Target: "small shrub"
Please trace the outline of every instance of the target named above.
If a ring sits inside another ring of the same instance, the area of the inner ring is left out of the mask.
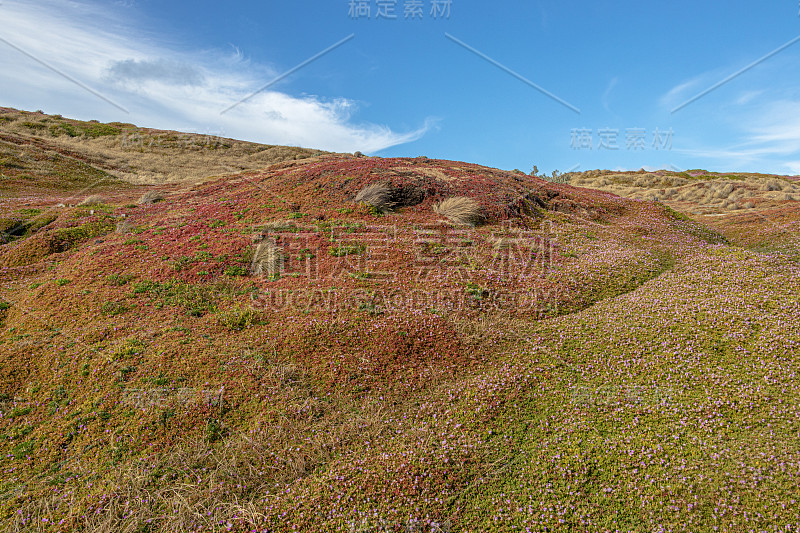
[[[350,255],[363,253],[366,248],[364,245],[358,244],[342,244],[330,248],[329,251],[330,255],[334,257],[340,257]]]
[[[150,205],[160,201],[164,200],[163,194],[157,191],[150,191],[143,194],[139,199],[137,203],[141,205]]]
[[[0,301],[0,311],[4,311],[9,309],[11,306],[8,302],[2,301]]]
[[[488,290],[472,282],[466,284],[465,291],[474,299],[481,300],[488,295]]]
[[[253,275],[260,275],[279,276],[283,265],[284,259],[280,249],[273,244],[268,242],[263,242],[255,246],[250,269]]]
[[[118,360],[127,357],[143,354],[146,347],[144,343],[137,339],[129,339],[117,347],[117,348],[111,355],[111,360]]]
[[[107,276],[106,281],[111,285],[119,286],[126,285],[130,281],[136,277],[131,274],[119,275],[121,274],[114,274]]]
[[[138,282],[133,285],[133,294],[141,294],[149,292],[158,290],[160,287],[157,282],[147,281],[141,281],[143,282]]]
[[[192,264],[196,262],[196,258],[189,256],[181,256],[172,263],[172,268],[177,272],[181,271],[188,267],[188,265]]]
[[[110,316],[116,316],[124,313],[129,310],[128,306],[122,303],[118,302],[105,302],[101,307],[101,311],[103,315]]]
[[[84,128],[84,135],[89,138],[97,138],[103,136],[112,136],[119,135],[123,131],[119,128],[107,124],[94,123]]]
[[[32,412],[32,407],[29,406],[25,407],[16,407],[8,414],[9,418],[13,418],[27,415]]]
[[[59,136],[65,134],[70,137],[77,137],[82,133],[74,125],[66,122],[61,122],[63,123],[52,125],[49,129],[51,134],[55,136]]]
[[[241,266],[237,265],[235,266],[231,266],[225,269],[224,274],[230,276],[243,276],[247,275],[247,270]]]
[[[46,125],[44,123],[38,122],[25,121],[20,123],[20,125],[28,129],[32,130],[37,131],[45,129]]]
[[[56,280],[56,284],[60,287],[64,286],[72,282],[71,281],[71,280],[63,278]]]
[[[371,302],[362,302],[358,304],[357,309],[360,311],[365,312],[370,315],[375,316],[381,315],[384,311],[378,306]]]
[[[358,192],[353,202],[366,204],[371,207],[374,214],[379,214],[390,210],[394,204],[392,200],[392,191],[389,185],[385,183],[377,183],[365,187]]]
[[[434,212],[447,218],[456,224],[472,226],[477,225],[484,219],[480,205],[476,201],[471,198],[465,197],[452,197],[432,206]]]
[[[34,447],[34,441],[28,441],[17,444],[13,449],[12,452],[16,460],[17,459],[21,459],[28,456],[32,455]]]
[[[258,311],[251,309],[244,309],[238,307],[222,312],[219,317],[219,323],[231,330],[240,331],[259,323],[260,317]]]
[[[213,443],[219,440],[223,437],[223,429],[221,424],[218,420],[214,419],[207,420],[205,435],[205,440],[210,443]]]

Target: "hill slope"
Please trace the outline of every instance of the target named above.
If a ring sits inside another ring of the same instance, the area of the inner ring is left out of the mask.
[[[772,251],[800,259],[800,177],[749,173],[717,173],[700,170],[676,172],[662,170],[654,172],[629,172],[591,171],[565,175],[568,182],[575,186],[596,188],[626,197],[661,202],[696,219],[720,232],[736,244],[759,251]]]
[[[722,235],[666,206],[467,163],[423,158],[372,158],[325,154],[186,184],[110,187],[84,205],[64,201],[71,188],[4,199],[7,243],[0,245],[0,469],[0,516],[12,531],[370,531],[381,530],[459,531],[655,529],[744,529],[744,512],[757,529],[798,523],[797,369],[799,266],[781,254],[760,254],[729,245]]]
[[[274,163],[317,156],[326,152],[292,147],[265,145],[225,138],[214,134],[185,133],[136,127],[132,124],[88,122],[0,107],[0,169],[4,178],[0,181],[0,192],[6,193],[34,188],[65,190],[86,187],[103,178],[139,185],[196,182],[211,176],[264,167]]]

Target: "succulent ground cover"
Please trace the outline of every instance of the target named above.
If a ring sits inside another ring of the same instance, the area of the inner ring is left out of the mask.
[[[3,198],[0,213],[6,242],[0,246],[0,519],[9,531],[772,531],[800,529],[798,383],[800,268],[791,253],[743,241],[748,226],[702,224],[664,204],[454,161],[328,155],[308,161],[292,161],[192,184],[148,188],[129,183],[76,197],[74,188]],[[453,222],[433,209],[448,198],[471,198],[483,215],[474,227]],[[385,210],[358,195],[378,183]],[[102,202],[79,205],[89,194],[102,194]],[[160,201],[137,202],[146,193]]]

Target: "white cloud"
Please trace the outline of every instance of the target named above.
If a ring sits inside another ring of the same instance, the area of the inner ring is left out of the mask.
[[[786,159],[800,156],[800,101],[784,100],[774,100],[728,118],[740,124],[743,132],[739,141],[725,148],[703,148],[679,150],[683,153],[694,156],[715,159],[739,166],[769,165],[776,172],[792,172],[793,164]]]
[[[787,161],[786,164],[789,173],[793,175],[800,175],[800,160],[796,160],[798,161]]]
[[[52,0],[5,0],[0,6],[3,26],[0,30],[0,56],[0,105],[43,110],[77,118],[131,122],[148,127],[213,131],[226,136],[271,144],[297,145],[336,151],[372,152],[420,139],[433,124],[430,120],[416,130],[399,134],[386,125],[356,123],[352,118],[358,106],[351,100],[310,95],[295,96],[272,90],[264,91],[224,114],[222,110],[246,97],[278,74],[274,69],[245,60],[234,44],[229,52],[178,52],[132,28],[105,7],[83,1],[59,2]],[[102,94],[102,100],[90,91]]]
[[[611,79],[606,88],[601,98],[601,102],[603,106],[606,111],[611,112],[610,105],[610,101],[611,93],[618,83],[618,77],[615,76]]]
[[[765,90],[750,90],[748,91],[744,91],[736,100],[736,104],[741,105],[745,105],[751,102],[766,92]]]
[[[706,77],[704,76],[698,76],[692,79],[674,86],[660,98],[659,102],[662,107],[673,107],[676,105],[681,103],[691,97],[696,93],[701,81]],[[692,91],[690,95],[690,90]]]
[[[128,82],[157,81],[170,85],[202,85],[206,79],[201,71],[191,65],[162,59],[154,60],[142,60],[128,59],[113,62],[107,69],[107,78],[113,82]]]

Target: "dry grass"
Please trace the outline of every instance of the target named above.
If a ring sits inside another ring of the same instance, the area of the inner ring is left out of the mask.
[[[139,199],[137,203],[141,205],[150,205],[157,202],[165,200],[163,194],[158,191],[148,191],[142,195]]]
[[[480,205],[474,199],[466,197],[453,197],[445,200],[433,206],[433,211],[438,214],[447,218],[455,224],[473,226],[480,224],[483,220],[483,215]]]
[[[0,131],[9,135],[10,155],[22,155],[34,151],[72,161],[74,153],[81,153],[81,164],[88,163],[91,167],[133,184],[156,184],[186,182],[200,182],[210,177],[263,168],[279,162],[308,160],[329,153],[324,151],[285,146],[265,145],[204,134],[188,133],[140,128],[130,124],[105,125],[16,110],[1,110]],[[22,170],[35,173],[41,162],[27,159]],[[88,128],[105,129],[106,133],[99,136],[84,133]]]
[[[392,191],[389,185],[385,183],[376,183],[365,187],[358,192],[354,199],[355,203],[365,203],[372,207],[376,210],[382,212],[390,210],[394,204],[392,200]]]
[[[265,384],[293,391],[299,396],[283,410],[277,420],[257,421],[248,432],[233,432],[222,440],[211,442],[207,439],[185,440],[166,453],[153,458],[139,460],[118,469],[108,497],[97,512],[83,514],[77,509],[71,513],[70,501],[57,496],[33,500],[24,505],[19,516],[29,516],[34,519],[24,525],[17,516],[10,519],[9,531],[36,531],[42,521],[60,513],[70,515],[87,531],[107,533],[150,531],[224,531],[220,525],[243,518],[249,524],[263,524],[269,517],[264,514],[264,497],[274,494],[278,487],[286,486],[309,475],[335,459],[340,451],[358,441],[379,439],[387,427],[381,403],[369,400],[358,402],[334,397],[325,402],[308,394],[303,371],[294,366],[274,363],[263,369]]]
[[[714,211],[723,211],[753,208],[759,200],[774,206],[781,202],[797,200],[800,196],[800,186],[788,179],[775,177],[748,174],[736,175],[721,175],[709,174],[699,175],[693,179],[682,175],[650,173],[616,173],[605,171],[589,171],[573,176],[571,184],[577,186],[604,190],[625,197],[651,201],[679,202]]]
[[[99,195],[91,195],[82,200],[78,205],[84,206],[91,205],[100,205],[105,204],[106,200],[103,196]]]
[[[258,275],[279,276],[284,262],[284,258],[279,248],[270,242],[261,242],[255,247],[251,263],[251,274]]]
[[[116,232],[124,235],[130,233],[134,226],[127,218],[125,218],[116,223]]]

